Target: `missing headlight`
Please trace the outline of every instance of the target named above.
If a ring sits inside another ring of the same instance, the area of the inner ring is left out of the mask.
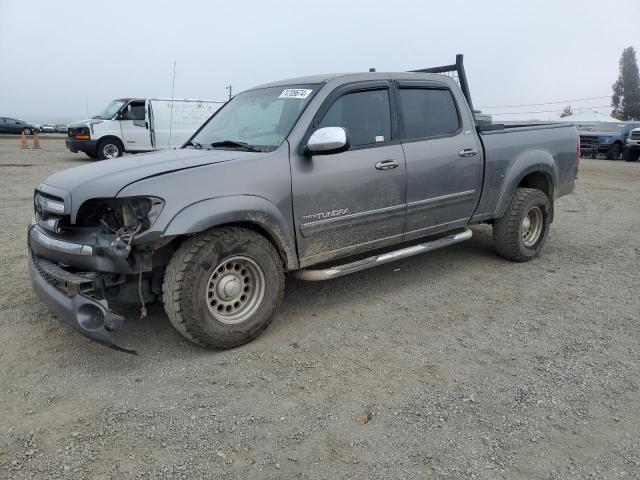
[[[129,197],[114,199],[91,199],[84,203],[80,208],[77,215],[76,225],[88,227],[102,227],[106,232],[115,233],[130,230],[143,231],[151,227],[158,217],[164,205],[164,201],[156,197]]]

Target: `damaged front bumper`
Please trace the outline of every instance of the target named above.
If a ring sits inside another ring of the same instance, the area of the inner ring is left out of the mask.
[[[113,331],[122,327],[126,318],[111,311],[106,300],[94,296],[98,274],[96,270],[75,273],[69,271],[50,259],[74,259],[79,266],[112,263],[108,255],[96,255],[95,246],[65,241],[48,236],[33,222],[28,229],[29,243],[28,268],[34,290],[38,296],[57,316],[61,322],[73,328],[89,339],[118,350],[131,352],[114,344],[111,336]],[[63,265],[70,264],[65,261]]]

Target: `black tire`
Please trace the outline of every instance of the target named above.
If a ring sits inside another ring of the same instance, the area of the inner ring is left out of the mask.
[[[94,160],[98,158],[98,155],[95,153],[84,152],[89,158],[94,159]]]
[[[633,162],[637,161],[640,155],[640,150],[633,150],[629,148],[626,148],[624,152],[623,157],[626,162]]]
[[[122,143],[119,139],[115,138],[106,138],[108,139],[103,139],[98,142],[97,151],[97,158],[102,160],[120,157],[124,154],[124,148]]]
[[[31,135],[33,134],[33,130],[30,128],[26,127],[22,129],[21,133],[24,133],[26,135]]]
[[[276,309],[282,300],[284,289],[284,276],[283,265],[277,251],[267,239],[252,231],[235,227],[224,227],[210,230],[192,237],[185,241],[174,254],[166,270],[163,285],[163,299],[165,310],[173,326],[187,339],[199,345],[210,348],[232,348],[245,344],[260,335],[271,323]],[[219,265],[237,258],[248,258],[261,268],[263,275],[264,291],[250,315],[240,323],[230,324],[215,317],[209,304],[213,275],[217,274]]]
[[[620,144],[616,143],[614,143],[614,144],[610,146],[606,152],[606,158],[609,160],[618,160],[620,156],[621,152],[621,148]]]
[[[528,261],[538,256],[546,239],[549,230],[551,205],[548,197],[540,190],[529,188],[518,188],[512,196],[511,202],[504,215],[494,223],[493,228],[494,247],[497,253],[505,258],[520,262]],[[531,238],[532,244],[527,245],[523,236],[524,220],[532,213],[540,212],[541,218],[540,230],[536,237]]]

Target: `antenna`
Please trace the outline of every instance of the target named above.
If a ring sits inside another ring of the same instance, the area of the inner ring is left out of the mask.
[[[88,100],[86,94],[85,97],[85,106],[86,114],[86,118],[90,118],[89,117]]]
[[[229,100],[231,100],[232,96],[232,85],[228,85],[228,86],[224,88],[227,89],[229,92]]]
[[[171,102],[170,117],[169,140],[169,148],[171,148],[172,144],[172,121],[173,113],[174,95],[175,87],[176,65],[176,61],[174,61],[173,64],[172,88],[171,91]]]

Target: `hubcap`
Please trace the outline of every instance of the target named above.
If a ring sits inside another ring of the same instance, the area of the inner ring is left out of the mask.
[[[521,235],[523,243],[527,247],[533,247],[539,239],[542,232],[543,224],[543,215],[541,209],[537,206],[532,208],[524,218],[521,225]]]
[[[222,261],[213,271],[207,284],[205,301],[212,316],[219,321],[226,324],[238,324],[250,318],[260,306],[265,292],[265,277],[262,268],[251,258],[244,256],[235,256]]]
[[[103,149],[103,153],[106,158],[116,158],[118,155],[119,151],[117,146],[113,144],[106,144]]]

